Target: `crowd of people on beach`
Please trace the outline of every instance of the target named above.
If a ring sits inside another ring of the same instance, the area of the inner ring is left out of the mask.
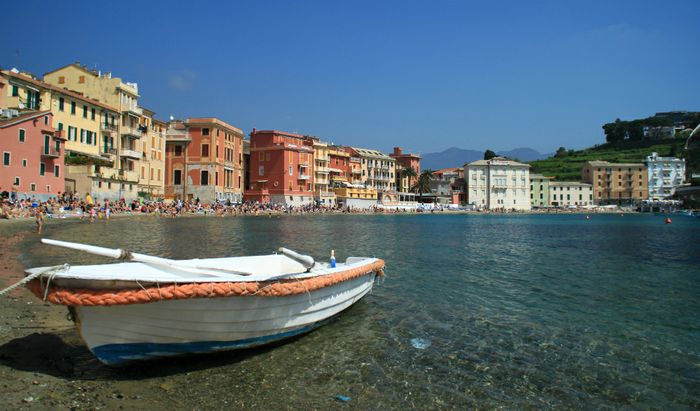
[[[173,218],[185,215],[207,215],[222,216],[290,214],[325,213],[385,213],[408,212],[408,210],[389,210],[379,207],[361,208],[320,205],[316,203],[297,206],[273,203],[248,202],[236,203],[225,201],[206,203],[197,198],[187,201],[146,201],[141,199],[129,201],[122,199],[115,201],[105,200],[96,202],[89,193],[83,197],[75,193],[65,193],[41,202],[33,197],[18,199],[4,198],[0,199],[0,219],[35,218],[39,232],[45,218],[65,218],[74,217],[92,222],[102,219],[109,220],[112,215],[126,215],[145,214]]]

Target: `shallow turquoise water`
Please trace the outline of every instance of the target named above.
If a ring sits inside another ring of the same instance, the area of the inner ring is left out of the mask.
[[[407,407],[428,408],[543,408],[555,407],[596,408],[630,406],[646,408],[700,408],[700,219],[677,216],[669,226],[657,215],[593,215],[589,221],[578,215],[483,216],[479,215],[399,215],[395,216],[313,215],[309,216],[159,219],[152,217],[112,220],[109,224],[72,222],[48,225],[45,236],[177,258],[208,257],[268,253],[282,245],[326,260],[334,248],[339,260],[351,255],[382,257],[387,262],[386,279],[377,283],[373,293],[329,324],[300,339],[229,362],[230,353],[206,358],[202,376],[214,375],[230,383],[220,388],[205,387],[195,379],[182,388],[182,394],[195,399],[219,388],[222,395],[259,397],[263,382],[276,388],[265,392],[264,400],[291,407],[338,407],[337,394],[349,396],[353,407],[374,409]],[[101,258],[32,243],[23,257],[29,266],[102,262]]]

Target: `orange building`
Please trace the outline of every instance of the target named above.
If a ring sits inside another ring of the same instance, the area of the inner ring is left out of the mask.
[[[302,205],[314,203],[314,155],[313,140],[297,134],[274,130],[258,131],[254,129],[250,136],[250,186],[246,188],[244,197],[246,201],[258,201],[264,203],[268,202],[291,205]]]
[[[605,161],[589,161],[584,164],[582,172],[584,182],[592,185],[593,189],[593,198],[596,203],[602,205],[608,204],[631,205],[639,202],[648,198],[648,178],[647,167],[641,163],[612,163]]]
[[[186,122],[176,121],[170,123],[166,133],[165,190],[166,199],[177,199],[190,200],[198,198],[203,202],[225,201],[242,202],[244,177],[243,160],[243,144],[244,136],[241,130],[216,118],[190,118]]]
[[[0,192],[8,192],[13,198],[28,198],[35,197],[40,200],[46,200],[63,192],[65,187],[64,178],[64,139],[55,133],[55,129],[51,126],[52,122],[52,115],[50,111],[33,111],[21,114],[15,112],[11,115],[0,116],[0,153],[2,157],[0,165]]]
[[[329,150],[329,155],[330,159],[329,164],[331,185],[336,186],[345,183],[351,182],[350,175],[350,154],[341,147],[331,146]]]

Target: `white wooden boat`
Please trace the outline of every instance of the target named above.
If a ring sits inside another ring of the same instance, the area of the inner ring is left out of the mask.
[[[28,277],[32,277],[29,287],[36,295],[53,303],[68,306],[83,340],[98,359],[107,365],[117,365],[133,361],[167,356],[228,350],[258,346],[308,332],[353,304],[371,291],[376,276],[383,274],[384,263],[381,259],[352,257],[332,268],[329,263],[315,263],[312,258],[283,249],[281,254],[239,257],[186,260],[172,260],[73,243],[43,240],[47,243],[132,261],[99,265],[42,267],[26,270]]]

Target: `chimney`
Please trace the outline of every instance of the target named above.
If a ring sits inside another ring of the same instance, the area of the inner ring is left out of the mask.
[[[402,149],[399,147],[394,147],[393,150],[394,148],[394,153],[392,154],[397,155],[401,155],[402,153]]]

